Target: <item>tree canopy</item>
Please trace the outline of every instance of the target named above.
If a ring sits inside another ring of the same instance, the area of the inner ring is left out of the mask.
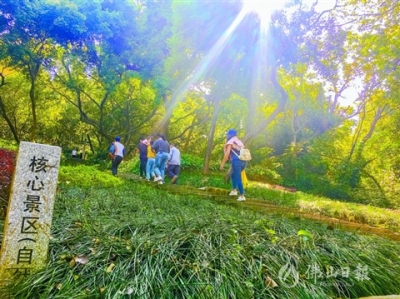
[[[241,1],[197,1],[71,0],[49,1],[8,0],[0,2],[0,138],[17,142],[24,140],[60,145],[67,151],[72,148],[84,148],[88,144],[93,159],[105,151],[115,135],[121,136],[129,151],[133,153],[140,136],[163,132],[186,153],[201,157],[204,161],[203,171],[207,173],[220,158],[226,130],[234,127],[254,154],[253,165],[260,168],[260,173],[267,176],[266,168],[278,172],[284,183],[302,190],[344,199],[366,201],[367,194],[373,194],[373,200],[393,205],[399,193],[399,145],[397,134],[399,123],[399,35],[398,26],[400,6],[397,1],[374,0],[370,1],[338,0],[323,8],[316,2],[306,6],[307,1],[290,1],[281,8],[262,13],[247,10]]]

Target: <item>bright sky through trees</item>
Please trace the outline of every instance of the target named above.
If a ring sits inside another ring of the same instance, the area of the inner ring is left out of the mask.
[[[284,9],[288,1],[254,0],[241,0],[242,5],[242,9],[238,11],[237,16],[230,16],[232,22],[213,43],[209,43],[208,49],[204,49],[203,57],[184,82],[183,82],[173,90],[172,100],[168,106],[166,115],[161,124],[169,118],[177,104],[184,96],[185,92],[197,84],[201,83],[208,74],[212,73],[214,69],[218,67],[225,58],[223,53],[230,46],[230,42],[234,37],[238,30],[243,30],[238,27],[243,27],[241,23],[246,22],[246,17],[255,18],[259,19],[259,31],[258,42],[254,41],[257,46],[258,50],[252,53],[253,59],[252,73],[249,78],[251,80],[252,90],[257,90],[257,82],[261,82],[265,74],[267,68],[266,61],[266,55],[270,50],[271,39],[268,40],[268,29],[272,14],[276,11]],[[327,0],[323,1],[319,1],[315,8],[317,11],[321,11],[331,9],[335,6],[335,0]],[[355,92],[348,94],[344,104],[349,104],[355,100]],[[315,2],[315,0],[303,0],[303,5],[310,8]],[[221,1],[221,5],[225,2]]]
[[[285,5],[285,1],[281,1],[261,0],[243,0],[243,11],[247,13],[252,13],[252,12],[256,13],[259,17],[261,26],[266,27],[267,27],[270,19],[271,14],[276,10],[280,9]]]
[[[266,32],[268,28],[270,20],[271,15],[274,11],[278,10],[283,9],[285,5],[289,2],[287,1],[261,0],[243,0],[243,7],[242,12],[247,13],[245,14],[255,13],[260,20],[260,32],[261,34],[260,39],[260,44],[265,52],[267,48],[266,41],[262,39],[266,39]],[[351,105],[357,96],[357,92],[355,88],[348,88],[344,93],[340,100],[343,105]],[[319,12],[331,9],[335,6],[336,0],[323,0],[318,2],[314,9]],[[314,0],[302,0],[303,5],[310,7],[317,1]]]

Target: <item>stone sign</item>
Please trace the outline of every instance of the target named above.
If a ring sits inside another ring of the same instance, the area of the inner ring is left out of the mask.
[[[25,277],[36,271],[44,268],[47,261],[51,223],[61,154],[61,148],[59,147],[26,142],[21,142],[19,148],[4,227],[4,231],[0,254],[0,288],[4,286],[11,281]]]

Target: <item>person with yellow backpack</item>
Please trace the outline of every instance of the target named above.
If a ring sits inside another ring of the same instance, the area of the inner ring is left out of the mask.
[[[237,201],[245,201],[243,181],[242,180],[242,171],[247,167],[247,162],[242,160],[239,158],[241,149],[244,148],[244,144],[237,136],[236,130],[230,129],[227,134],[226,143],[224,147],[224,156],[221,162],[220,170],[223,170],[226,162],[230,160],[232,165],[231,178],[233,189],[229,194],[230,196],[234,196],[238,195],[239,190],[239,196]]]

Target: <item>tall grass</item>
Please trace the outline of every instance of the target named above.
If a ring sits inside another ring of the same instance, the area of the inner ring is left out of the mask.
[[[250,199],[261,199],[276,205],[286,207],[295,208],[302,212],[317,214],[329,217],[332,217],[348,221],[366,224],[391,230],[396,232],[400,232],[400,210],[394,210],[356,203],[339,201],[300,192],[292,193],[269,188],[267,184],[254,182],[250,182],[246,189],[246,196]],[[195,187],[202,187],[209,186],[223,188],[227,190],[231,188],[231,184],[224,181],[224,173],[215,173],[205,176],[197,172],[183,172],[179,180],[179,184],[183,184]]]
[[[249,211],[236,204],[232,206],[219,205],[209,200],[190,195],[172,195],[162,190],[134,182],[127,182],[113,188],[62,186],[56,201],[53,223],[49,262],[46,269],[19,282],[11,288],[13,296],[18,299],[47,298],[299,298],[356,298],[361,296],[400,293],[400,247],[398,243],[372,236],[365,236],[329,229],[324,225]],[[335,276],[327,277],[331,268],[339,273]],[[298,283],[294,280],[293,269],[299,273]],[[357,269],[364,271],[364,276],[357,276]]]

